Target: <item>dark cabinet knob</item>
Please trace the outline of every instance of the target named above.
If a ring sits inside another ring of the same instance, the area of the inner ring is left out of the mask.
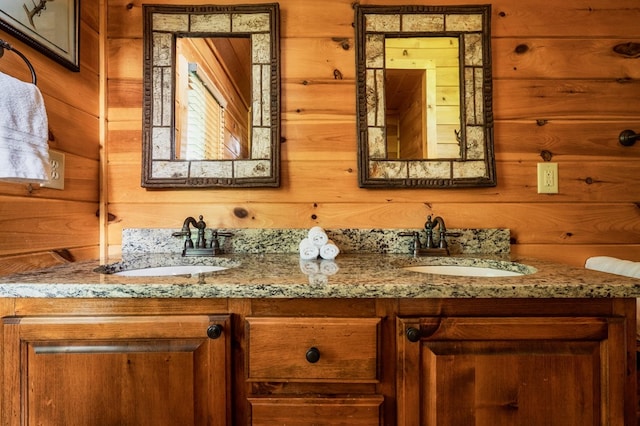
[[[408,340],[412,342],[416,342],[420,340],[421,336],[421,331],[418,329],[414,327],[408,327],[406,331],[406,336]]]
[[[207,336],[212,339],[216,339],[220,337],[222,334],[223,329],[222,326],[215,324],[208,326],[207,332]]]
[[[315,363],[319,361],[320,357],[320,352],[316,347],[312,347],[307,350],[307,351],[305,356],[307,361],[310,363]]]

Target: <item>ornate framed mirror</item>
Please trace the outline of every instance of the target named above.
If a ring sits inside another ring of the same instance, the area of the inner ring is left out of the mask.
[[[490,5],[468,6],[367,6],[355,5],[357,88],[357,111],[359,186],[364,187],[413,187],[432,188],[496,186],[493,131]]]
[[[279,5],[267,4],[217,6],[213,5],[200,6],[144,5],[144,74],[142,186],[152,188],[230,187],[277,187],[280,183],[280,82]]]

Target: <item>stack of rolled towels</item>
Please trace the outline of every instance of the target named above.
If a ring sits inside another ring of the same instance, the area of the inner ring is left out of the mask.
[[[316,259],[319,257],[326,260],[332,260],[336,258],[340,251],[339,249],[333,241],[329,239],[325,231],[320,226],[315,226],[310,229],[306,238],[303,239],[299,244],[299,248],[300,258],[304,260],[309,260]]]

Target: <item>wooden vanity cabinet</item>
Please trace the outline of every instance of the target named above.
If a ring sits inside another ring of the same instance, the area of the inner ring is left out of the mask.
[[[230,321],[228,315],[56,316],[5,317],[3,327],[4,351],[3,425],[180,425],[230,425],[231,414],[228,396],[231,388],[230,361]]]
[[[2,425],[238,425],[308,425],[313,424],[399,426],[496,425],[636,426],[635,299],[181,299],[0,299],[2,321]],[[212,325],[221,325],[221,329],[209,331]]]

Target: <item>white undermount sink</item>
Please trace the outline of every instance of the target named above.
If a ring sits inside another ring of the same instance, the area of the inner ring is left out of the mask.
[[[511,277],[528,275],[537,272],[537,269],[528,265],[517,262],[493,259],[471,258],[452,258],[447,257],[439,260],[403,265],[403,269],[414,272],[428,274],[473,277]]]
[[[452,265],[423,265],[421,266],[412,266],[406,267],[403,269],[416,272],[443,275],[465,276],[478,277],[497,277],[520,276],[525,274],[508,270],[487,267]]]
[[[167,266],[132,269],[115,272],[114,275],[136,277],[141,277],[146,276],[150,277],[155,276],[167,276],[190,275],[214,272],[229,269],[223,266],[201,265],[177,265],[175,266]]]

